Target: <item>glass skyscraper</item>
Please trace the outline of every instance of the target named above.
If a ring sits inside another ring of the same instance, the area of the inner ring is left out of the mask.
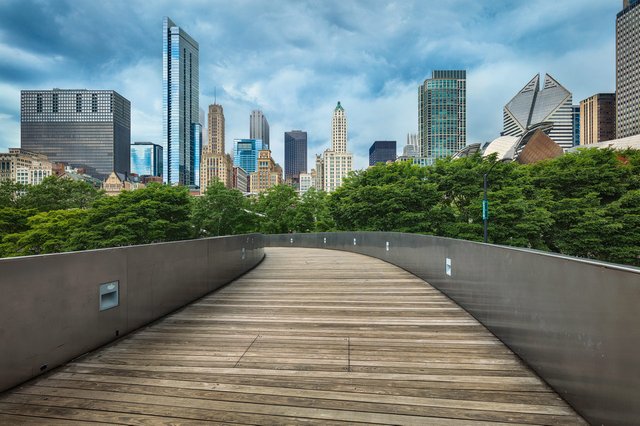
[[[262,140],[263,145],[264,149],[269,149],[270,143],[270,131],[269,124],[266,117],[261,110],[253,110],[250,116],[250,132],[249,139],[258,139]]]
[[[21,92],[21,148],[33,152],[45,155],[53,162],[65,163],[72,167],[84,168],[88,174],[103,181],[111,172],[126,173],[130,172],[130,124],[131,106],[129,101],[113,90],[72,90],[54,89],[52,90],[25,90]]]
[[[431,158],[442,158],[455,153],[466,146],[466,70],[434,70],[431,79],[426,79],[419,89],[419,137],[423,156]]]
[[[234,139],[234,166],[242,168],[248,174],[252,173],[257,171],[258,159],[259,151],[263,149],[263,144],[261,139]]]
[[[285,156],[285,180],[289,178],[298,180],[300,173],[306,173],[307,169],[307,132],[299,130],[293,130],[284,133]]]
[[[131,145],[131,172],[141,176],[157,176],[161,177],[163,174],[163,150],[161,146],[150,142],[136,142]]]
[[[199,187],[199,164],[201,145],[201,124],[199,120],[199,46],[197,42],[167,17],[163,21],[163,138],[162,143],[165,169],[163,179],[167,183],[174,185],[178,184],[193,187]]]
[[[375,141],[372,145],[369,150],[369,166],[373,166],[379,163],[385,163],[388,161],[395,161],[397,157],[396,146],[396,141]]]

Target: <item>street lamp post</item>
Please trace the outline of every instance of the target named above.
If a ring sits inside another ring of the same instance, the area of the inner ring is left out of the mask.
[[[488,176],[489,174],[498,162],[496,160],[486,173],[484,173],[483,178],[484,194],[482,206],[482,210],[484,226],[484,243],[488,243],[488,223],[489,213],[488,198],[487,194],[488,190]]]

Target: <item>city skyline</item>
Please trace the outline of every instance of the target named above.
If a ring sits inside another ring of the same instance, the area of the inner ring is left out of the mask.
[[[159,144],[162,136],[162,72],[158,29],[163,16],[169,16],[201,44],[200,105],[212,104],[215,96],[227,113],[227,140],[249,137],[246,118],[253,109],[260,109],[269,117],[275,161],[284,164],[283,133],[292,128],[304,128],[309,134],[308,161],[330,143],[331,128],[324,115],[339,98],[350,113],[350,151],[354,152],[355,168],[365,168],[370,140],[403,140],[406,134],[417,132],[417,87],[436,69],[467,69],[468,143],[492,140],[501,131],[502,107],[534,73],[549,72],[574,93],[574,104],[598,92],[613,92],[615,85],[615,19],[622,6],[621,2],[581,2],[580,6],[540,0],[502,7],[486,0],[465,6],[427,2],[379,4],[371,9],[366,2],[314,4],[290,3],[288,7],[258,3],[244,7],[220,4],[213,16],[211,7],[191,2],[146,5],[140,2],[112,2],[108,5],[64,3],[8,2],[0,6],[0,50],[4,53],[0,68],[0,149],[19,146],[19,93],[20,89],[99,88],[116,90],[132,102],[132,140],[148,140]],[[284,21],[300,22],[295,31],[284,34],[277,30]],[[116,25],[107,35],[95,31],[105,19]],[[270,18],[257,23],[250,20],[258,9]],[[232,29],[239,25],[252,29],[240,35]],[[334,55],[339,46],[342,55]]]

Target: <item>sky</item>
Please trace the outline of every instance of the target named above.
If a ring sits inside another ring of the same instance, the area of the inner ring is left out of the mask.
[[[315,167],[315,155],[330,147],[331,119],[337,100],[345,107],[348,123],[348,149],[353,152],[356,169],[368,166],[368,149],[375,140],[396,140],[400,153],[409,133],[417,132],[418,87],[436,69],[467,69],[467,143],[490,141],[502,130],[502,107],[537,73],[549,73],[573,93],[574,105],[591,94],[615,91],[615,14],[622,9],[622,0],[418,0],[414,1],[348,0],[221,0],[110,0],[105,2],[82,0],[0,0],[0,151],[20,144],[20,91],[28,89],[114,89],[132,102],[131,140],[160,143],[162,136],[162,18],[167,16],[199,42],[200,66],[200,106],[204,111],[215,99],[223,106],[226,120],[226,151],[231,152],[234,138],[249,138],[249,117],[252,109],[262,109],[270,124],[271,147],[275,160],[284,166],[284,131],[299,129],[308,131],[308,169]]]

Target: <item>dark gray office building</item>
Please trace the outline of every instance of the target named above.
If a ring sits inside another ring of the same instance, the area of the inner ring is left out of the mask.
[[[388,161],[395,161],[397,157],[396,148],[396,141],[375,141],[372,145],[369,150],[369,166],[372,166],[378,163],[385,163]]]
[[[100,179],[105,179],[111,172],[130,173],[130,142],[131,138],[130,123],[131,107],[130,102],[115,91],[107,90],[70,90],[54,89],[52,90],[25,90],[21,92],[21,148],[30,151],[46,155],[53,162],[66,163],[72,167],[85,168],[88,174]]]
[[[285,148],[285,180],[290,179],[297,181],[299,178],[300,173],[307,173],[307,132],[299,130],[293,130],[291,131],[285,132],[284,140]]]

